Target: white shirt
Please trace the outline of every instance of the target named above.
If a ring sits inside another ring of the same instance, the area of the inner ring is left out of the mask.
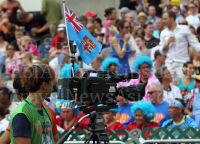
[[[58,57],[57,57],[53,59],[49,62],[50,67],[54,70],[56,77],[57,80],[59,71],[58,61]]]
[[[169,91],[164,90],[164,96],[163,94],[164,100],[165,101],[169,103],[171,103],[175,98],[179,98],[182,99],[182,94],[181,96],[180,90],[177,86],[173,85],[170,84],[170,88],[172,89],[167,90]]]
[[[8,128],[9,120],[6,118],[5,118],[1,120],[0,123],[0,132],[5,131],[6,131],[7,126]]]
[[[11,104],[8,109],[10,112],[10,113],[6,115],[6,117],[9,121],[10,120],[10,116],[11,116],[13,111],[14,111],[17,106],[16,104],[12,103]]]
[[[177,62],[186,63],[184,62],[189,61],[188,52],[188,43],[189,43],[194,47],[196,51],[200,52],[200,43],[196,41],[195,36],[191,33],[189,28],[188,27],[188,26],[181,25],[177,25],[173,32],[167,28],[162,31],[160,37],[160,51],[162,54],[164,53],[162,49],[167,42],[169,38],[174,36],[175,38],[175,42],[171,43],[168,48],[166,61],[164,61],[170,63],[174,61]]]
[[[186,17],[186,20],[190,26],[191,24],[197,31],[197,29],[200,25],[200,21],[198,15],[198,14],[194,15],[188,15],[190,16]]]

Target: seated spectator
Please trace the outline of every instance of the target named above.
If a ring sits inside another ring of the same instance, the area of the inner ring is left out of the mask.
[[[16,51],[20,51],[20,47],[19,49],[20,45],[20,39],[23,35],[24,36],[23,30],[21,29],[16,29],[15,32],[15,40],[11,42],[11,43],[15,45],[16,49]]]
[[[4,58],[0,53],[0,75],[3,71],[5,63]]]
[[[72,128],[77,121],[81,118],[79,109],[76,109],[71,106],[70,107],[70,102],[72,102],[68,100],[64,100],[64,102],[62,104],[61,108],[62,112],[61,113],[61,117],[56,118],[57,124],[59,126],[65,130],[68,130]],[[88,126],[89,122],[88,120],[83,120],[79,125],[79,127],[74,131],[78,131],[80,129],[84,129],[88,130]]]
[[[144,36],[145,35],[144,28],[147,20],[147,16],[144,12],[140,12],[137,17],[137,19],[139,23],[137,34],[138,35],[143,35]]]
[[[185,113],[188,115],[200,115],[200,104],[199,106],[200,94],[199,90],[200,88],[200,74],[199,76],[195,78],[197,84],[197,88],[191,90],[191,91],[187,96],[186,102],[187,102]]]
[[[50,37],[49,28],[49,26],[45,18],[42,14],[38,13],[34,13],[20,12],[18,15],[18,20],[24,24],[25,28],[25,29],[30,37],[31,35],[33,39],[39,44],[41,44],[46,38]]]
[[[103,60],[108,57],[111,57],[110,52],[110,47],[107,47],[103,49],[102,50],[100,54],[101,55]]]
[[[130,9],[126,7],[123,7],[119,10],[121,19],[125,20],[125,15],[130,12]]]
[[[197,126],[196,122],[192,119],[187,117],[187,116],[184,115],[184,101],[181,99],[176,98],[176,99],[172,101],[169,105],[168,112],[169,110],[169,114],[171,119],[168,120],[163,123],[162,127],[197,127]]]
[[[82,15],[82,16],[79,17],[79,21],[85,26],[83,27],[86,27],[88,22],[87,17]]]
[[[25,53],[23,52],[27,52],[33,54],[35,56],[40,57],[40,54],[37,47],[33,44],[30,42],[32,41],[30,37],[28,36],[24,36],[20,38],[20,44],[21,42],[20,49],[20,54]]]
[[[147,93],[150,86],[154,83],[160,83],[159,81],[151,71],[152,67],[152,60],[147,56],[140,56],[134,63],[134,71],[138,73],[139,73],[139,78],[137,79],[132,79],[128,82],[122,82],[118,83],[118,86],[122,85],[120,84],[134,85],[140,83],[146,84],[145,85],[145,96],[143,97],[144,99],[149,101],[149,98]]]
[[[9,123],[9,120],[5,117],[8,113],[9,115],[9,110],[4,107],[4,105],[0,104],[0,133],[6,131],[6,129]]]
[[[106,129],[110,129],[115,131],[115,132],[119,130],[120,129],[124,129],[124,127],[121,123],[117,122],[116,123],[115,116],[118,111],[118,109],[116,108],[113,109],[109,109],[109,111],[105,112],[104,116],[103,114],[104,120],[104,124],[106,125]],[[110,133],[108,133],[108,136],[110,136]],[[98,105],[101,106],[105,106],[103,105]]]
[[[194,73],[194,67],[192,62],[190,61],[189,61],[183,64],[183,70],[184,76],[181,78],[179,78],[175,79],[174,84],[174,85],[178,86],[181,92],[183,100],[186,100],[186,97],[188,93],[190,93],[191,90],[195,88],[194,79],[191,77]]]
[[[148,23],[151,22],[153,24],[154,30],[157,30],[156,24],[156,20],[159,18],[156,16],[156,10],[155,6],[152,5],[148,7],[148,14],[149,14],[148,18],[146,22]]]
[[[87,29],[91,34],[93,37],[95,34],[95,28],[93,23],[88,23],[86,27]]]
[[[17,20],[17,12],[18,10],[23,11],[24,11],[19,1],[15,0],[9,1],[4,0],[1,4],[0,8],[4,13],[8,14],[9,17],[9,21],[18,25],[22,24]]]
[[[15,25],[13,24],[9,24],[8,27],[8,31],[5,35],[5,41],[8,41],[6,42],[10,43],[15,40]]]
[[[160,37],[160,35],[162,31],[164,28],[164,26],[162,18],[158,18],[156,21],[156,26],[157,30],[154,30],[153,37],[157,38],[158,40]]]
[[[93,59],[91,65],[94,70],[100,70],[100,67],[102,63],[103,59],[101,55],[99,55]]]
[[[166,69],[168,68],[164,66],[160,68],[156,71],[155,76],[158,78],[164,89],[163,96],[163,100],[169,103],[171,103],[175,98],[179,98],[182,99],[182,96],[180,92],[180,89],[176,86],[170,83],[172,83],[172,76],[168,69]]]
[[[37,64],[42,64],[42,59],[39,57],[33,57],[32,61],[32,65]]]
[[[168,113],[168,107],[169,103],[163,101],[163,88],[161,84],[155,83],[151,85],[150,86],[148,90],[148,95],[150,99],[151,103],[152,103],[156,110],[156,115],[153,121],[159,123],[161,125],[162,125],[164,121],[168,120],[170,117]]]
[[[155,75],[156,70],[164,65],[166,58],[166,54],[162,55],[159,50],[157,50],[154,55],[155,61],[154,60],[153,65],[154,69],[153,67],[153,72]]]
[[[24,69],[31,65],[32,63],[32,61],[33,55],[29,53],[26,52],[22,54],[21,53],[20,57],[23,68]]]
[[[59,57],[58,60],[59,58],[59,62],[61,62],[63,59],[65,55],[69,55],[69,47],[67,42],[65,41],[66,42],[62,42],[60,46],[60,49],[57,49],[52,52],[51,51],[50,57],[52,58]],[[58,63],[60,64],[62,63]]]
[[[118,103],[117,102],[118,107],[118,111],[115,118],[116,121],[124,125],[124,127],[127,127],[129,123],[129,122],[134,121],[134,117],[133,119],[131,112],[131,108],[133,105],[133,103],[130,103],[128,99],[127,99],[122,96],[123,94],[122,90],[121,92],[120,90],[124,87],[126,87],[126,85],[122,85],[118,87],[118,89],[119,93],[117,97]]]
[[[102,22],[100,18],[94,18],[93,22],[94,24],[95,29],[95,33],[101,33],[105,35],[106,29],[103,27]]]
[[[145,36],[144,36],[146,43],[146,47],[149,49],[151,49],[156,46],[159,45],[160,40],[154,37],[153,36],[154,28],[152,23],[150,22],[148,23],[144,26]]]
[[[113,58],[109,57],[105,59],[102,63],[101,70],[106,71],[112,71],[116,73],[119,73],[120,65],[119,60],[117,58]]]
[[[181,7],[175,5],[172,7],[172,11],[176,14],[176,22],[177,24],[181,21],[180,20],[184,19],[182,15],[179,14],[180,8]]]
[[[156,127],[160,127],[160,125],[156,122],[151,121],[154,119],[156,110],[155,109],[153,105],[151,104],[152,103],[144,100],[140,100],[142,101],[137,101],[131,108],[132,115],[134,116],[135,120],[134,122],[129,123],[127,128],[125,128],[129,131],[133,130],[134,129],[140,129],[141,131],[148,127],[152,128]],[[149,138],[150,138],[150,131],[148,131],[144,133],[147,133],[146,137]]]
[[[9,43],[4,40],[5,36],[3,32],[1,30],[0,32],[0,55],[5,56],[6,54],[6,48],[8,44]]]
[[[22,68],[23,67],[14,65],[10,67],[8,71],[8,76],[12,79],[6,82],[5,83],[7,88],[11,91],[13,92],[11,93],[15,93],[15,91],[13,87],[14,77],[15,79],[16,74],[20,72],[21,70],[22,72]]]
[[[135,41],[138,47],[140,52],[141,52],[141,55],[150,57],[151,51],[151,50],[146,48],[146,43],[144,37],[141,35],[138,35],[134,36]]]
[[[183,20],[180,20],[178,24],[181,25],[188,25],[187,21],[185,19],[181,19]]]
[[[59,34],[52,39],[51,47],[50,48],[49,52],[50,54],[54,51],[58,49],[61,49],[61,44],[62,42],[66,42],[67,40],[66,32],[65,28],[60,28],[63,30],[60,30]],[[53,58],[52,56],[51,58]]]
[[[10,100],[12,92],[11,91],[10,92],[8,88],[4,87],[0,88],[0,102],[3,106],[4,105],[5,108],[9,110],[9,114],[6,115],[6,117],[9,121],[10,119],[10,118],[13,112],[17,106],[17,105],[13,103],[12,104]]]
[[[10,22],[8,17],[9,17],[7,13],[3,13],[1,16],[0,29],[1,30],[2,30],[5,35],[8,31],[8,25],[9,25],[12,23]],[[15,25],[15,28],[18,29],[18,25]]]
[[[190,59],[192,62],[194,66],[194,72],[195,70],[194,75],[200,75],[200,53],[196,51],[195,50],[193,47],[190,47],[189,50],[189,55]]]
[[[71,72],[72,74],[72,63],[68,63],[70,64],[64,64],[64,67],[62,68],[60,72],[60,76],[63,78],[71,78],[72,76]],[[78,73],[77,72],[80,68],[80,66],[76,63],[74,63],[74,74]]]
[[[105,41],[105,33],[100,33],[102,32],[98,33],[95,32],[94,36],[93,36],[98,42],[102,44],[102,49],[106,48],[107,46],[105,43],[104,45]]]
[[[21,65],[21,63],[20,56],[15,53],[16,50],[15,45],[11,44],[8,44],[6,48],[8,57],[6,60],[5,64],[6,66],[5,65],[6,69],[6,73],[8,73],[8,69],[12,67],[14,65],[18,65],[16,66]]]

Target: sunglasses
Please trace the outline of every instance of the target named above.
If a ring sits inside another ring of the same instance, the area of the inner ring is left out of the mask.
[[[123,28],[128,29],[131,27],[129,26]]]
[[[196,8],[194,7],[189,7],[192,8]]]
[[[147,92],[150,96],[151,95],[156,92],[158,91],[149,91]]]
[[[179,25],[186,25],[186,23],[179,23]]]

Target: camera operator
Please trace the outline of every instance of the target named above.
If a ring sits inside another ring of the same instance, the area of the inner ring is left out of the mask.
[[[26,143],[27,144],[36,144],[40,143],[45,144],[54,144],[55,142],[53,132],[53,128],[52,117],[48,109],[42,104],[44,100],[45,99],[50,96],[50,94],[52,91],[52,81],[55,80],[55,75],[53,71],[49,66],[45,65],[34,65],[30,67],[29,67],[23,72],[22,77],[22,86],[29,91],[29,95],[28,96],[14,111],[12,115],[10,123],[11,125],[10,130],[11,134],[11,143],[16,144]]]
[[[158,124],[162,125],[162,123],[170,118],[169,114],[168,113],[168,107],[169,103],[163,101],[163,88],[161,84],[155,83],[151,85],[148,90],[148,95],[150,99],[151,103],[152,103],[156,110],[156,115],[153,121],[158,123]]]

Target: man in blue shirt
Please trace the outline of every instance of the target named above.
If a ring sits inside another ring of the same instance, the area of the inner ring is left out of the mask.
[[[0,75],[2,73],[4,65],[5,63],[4,58],[0,53]]]
[[[152,6],[149,6],[148,10],[148,14],[149,14],[148,18],[146,22],[148,23],[151,22],[153,24],[154,28],[154,30],[157,30],[156,25],[156,21],[158,18],[156,15],[156,10],[155,6],[151,5]]]
[[[148,95],[150,99],[150,100],[154,106],[156,110],[156,115],[153,121],[159,123],[161,125],[162,125],[164,121],[168,120],[170,117],[168,113],[168,105],[169,105],[168,103],[163,101],[163,89],[162,85],[157,83],[153,83],[149,88],[148,91]]]
[[[197,126],[196,122],[192,119],[185,116],[184,113],[184,101],[181,99],[176,98],[176,99],[172,101],[169,105],[169,108],[168,109],[171,119],[168,120],[163,123],[162,127],[197,127]]]

